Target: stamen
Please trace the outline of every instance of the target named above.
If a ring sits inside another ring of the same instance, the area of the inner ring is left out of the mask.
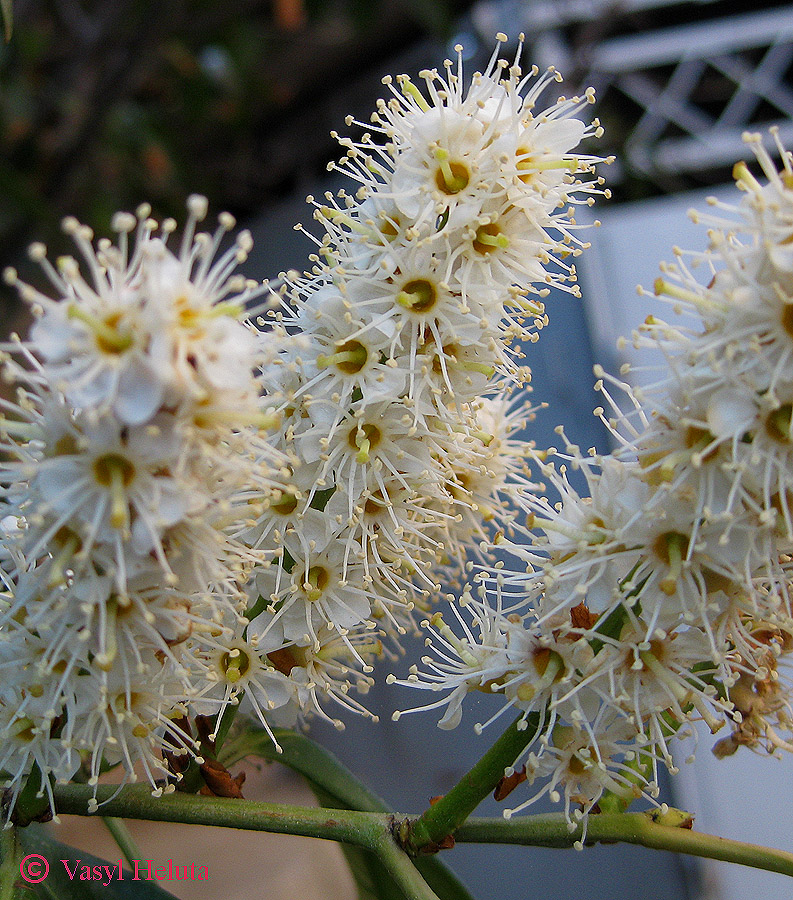
[[[103,652],[97,654],[94,660],[97,666],[103,671],[108,672],[112,670],[117,654],[116,629],[118,606],[118,598],[112,595],[106,604],[106,616],[104,632],[105,634],[105,648]]]
[[[654,283],[654,289],[656,296],[664,295],[680,299],[689,302],[698,306],[701,305],[702,299],[699,295],[678,285],[672,283],[665,280],[659,276]]]
[[[427,112],[432,108],[426,100],[421,92],[408,77],[404,77],[399,80],[401,91],[407,96],[413,99],[422,112]]]

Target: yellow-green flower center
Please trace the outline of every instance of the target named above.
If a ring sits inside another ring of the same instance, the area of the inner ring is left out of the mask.
[[[785,404],[772,412],[766,419],[765,425],[768,435],[773,439],[781,443],[791,443],[791,418],[793,415],[793,405],[789,404]]]
[[[246,674],[250,668],[251,663],[249,655],[238,648],[233,649],[223,654],[220,660],[220,668],[226,680],[234,685],[241,680]]]
[[[407,282],[397,296],[397,303],[412,312],[419,313],[429,312],[435,305],[438,298],[437,289],[433,283],[425,279],[415,279]]]

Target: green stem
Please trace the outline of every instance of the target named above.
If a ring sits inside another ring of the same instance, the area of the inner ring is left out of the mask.
[[[134,868],[133,860],[140,860],[144,858],[129,830],[123,820],[117,817],[103,816],[102,820],[105,825],[120,849],[130,868]]]
[[[623,773],[626,782],[641,787],[652,779],[652,767],[653,759],[649,754],[638,751],[631,761],[626,762]],[[625,813],[637,796],[625,786],[621,793],[609,790],[604,791],[598,802],[598,807],[602,813]]]
[[[0,851],[2,855],[2,862],[0,862],[0,900],[14,900],[15,886],[20,874],[18,866],[20,857],[17,831],[16,827],[0,830]]]
[[[390,815],[349,810],[308,808],[222,798],[197,797],[176,793],[154,798],[147,786],[127,786],[112,797],[117,788],[105,784],[97,789],[96,798],[109,817],[139,818],[150,820],[210,825],[297,835],[333,840],[360,847],[374,853],[403,892],[406,900],[438,900],[437,896],[427,884],[410,859],[396,843],[392,833],[392,819]],[[55,797],[59,813],[86,815],[88,802],[94,790],[88,785],[69,784],[55,786]]]
[[[392,832],[393,817],[385,814],[347,810],[306,808],[223,798],[195,797],[177,793],[155,798],[147,786],[127,786],[113,796],[118,789],[112,785],[101,785],[96,795],[106,814],[128,818],[210,825],[300,835],[338,841],[367,849],[376,854],[410,900],[435,900],[436,896],[428,887],[411,861],[395,843]],[[654,821],[649,813],[591,814],[588,819],[585,844],[626,842],[652,848],[726,861],[793,876],[793,853],[722,838]],[[513,819],[473,818],[456,829],[455,837],[458,842],[504,843],[551,847],[569,847],[584,838],[581,824],[571,833],[563,814],[544,814]],[[94,790],[88,785],[69,784],[53,786],[59,812],[84,815]],[[5,843],[3,866],[7,865],[9,844]]]
[[[303,776],[311,787],[321,806],[351,809],[379,813],[389,813],[389,806],[365,785],[332,753],[304,735],[289,729],[274,729],[275,737],[282,749],[281,753],[276,752],[272,739],[264,730],[247,724],[245,728],[226,742],[218,756],[220,761],[227,767],[249,756],[267,759],[284,765]],[[443,897],[453,897],[457,900],[474,900],[463,884],[446,868],[438,857],[429,855],[413,859],[413,863],[429,886]]]
[[[526,721],[519,718],[507,729],[490,749],[460,781],[433,806],[428,809],[410,825],[407,846],[412,854],[426,849],[430,852],[457,829],[495,788],[508,767],[512,765],[535,735],[538,724],[538,717],[535,713]],[[517,727],[521,721],[525,728]]]
[[[431,889],[417,869],[411,859],[395,842],[391,835],[379,841],[377,847],[372,848],[385,868],[403,892],[408,900],[439,900],[438,895]]]
[[[96,791],[96,797],[104,814],[113,817],[209,825],[308,836],[344,842],[372,849],[386,832],[390,835],[390,819],[387,815],[345,810],[327,810],[224,798],[189,795],[177,792],[154,798],[146,785],[127,786],[120,791],[114,785],[101,785]],[[53,787],[59,813],[86,815],[88,803],[95,789],[88,785],[66,784]]]
[[[589,815],[585,844],[622,842],[641,845],[650,848],[725,861],[793,876],[793,853],[732,840],[684,828],[655,823],[647,813],[606,813]],[[564,814],[541,814],[506,820],[473,817],[455,832],[456,842],[525,844],[524,845],[563,848],[570,847],[582,839],[582,826],[570,832]]]

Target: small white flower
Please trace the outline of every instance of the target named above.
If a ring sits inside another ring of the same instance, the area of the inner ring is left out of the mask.
[[[342,632],[366,621],[371,612],[374,596],[371,577],[366,578],[362,563],[354,556],[351,561],[342,542],[334,541],[323,547],[302,546],[294,537],[287,540],[285,548],[293,561],[287,574],[281,566],[271,566],[260,571],[256,577],[257,588],[262,596],[271,601],[274,617],[268,614],[254,620],[249,627],[251,635],[264,634],[278,622],[286,639],[306,643],[316,641],[318,632],[323,625]]]
[[[341,720],[332,718],[323,706],[328,700],[348,713],[361,715],[374,721],[379,721],[363,704],[349,694],[352,689],[364,695],[374,682],[368,674],[361,675],[354,672],[353,668],[362,669],[367,673],[372,670],[371,661],[382,653],[382,643],[367,630],[356,629],[342,636],[328,628],[321,628],[317,633],[316,642],[308,643],[293,641],[270,642],[267,654],[268,661],[280,672],[289,677],[294,689],[292,702],[273,711],[272,721],[292,725],[298,720],[308,719],[315,715],[331,723],[339,730],[343,730],[344,724]],[[265,625],[264,635],[273,632]]]
[[[195,225],[206,215],[206,200],[194,196],[188,204],[190,214],[178,256],[164,242],[175,226],[171,219],[162,226],[162,237],[154,236],[158,224],[150,219],[147,205],[138,209],[138,217],[118,213],[113,224],[119,236],[117,246],[103,239],[94,247],[92,230],[70,218],[63,223],[82,253],[89,278],[85,277],[74,259],[63,258],[57,271],[47,262],[44,247],[37,244],[31,248],[31,257],[40,262],[59,296],[55,300],[19,281],[12,269],[5,275],[39,316],[24,347],[40,360],[42,375],[77,407],[113,413],[125,424],[136,425],[152,419],[164,401],[170,407],[204,399],[209,394],[250,390],[256,351],[255,336],[239,320],[246,303],[265,291],[230,273],[250,250],[250,235],[240,234],[234,247],[213,262],[222,234],[235,224],[225,213],[216,235],[195,234]],[[239,365],[230,368],[225,362],[231,356],[239,358]],[[137,229],[133,247],[129,248],[129,234]]]

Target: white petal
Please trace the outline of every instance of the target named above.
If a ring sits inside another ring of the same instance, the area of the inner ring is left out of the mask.
[[[709,398],[706,415],[709,430],[714,437],[721,438],[740,437],[752,428],[756,421],[757,415],[757,407],[752,397],[731,387],[727,387],[717,391]]]
[[[129,361],[120,380],[114,405],[114,409],[121,420],[130,425],[138,425],[150,419],[161,405],[164,389],[163,382],[157,373],[145,359],[138,358]]]

